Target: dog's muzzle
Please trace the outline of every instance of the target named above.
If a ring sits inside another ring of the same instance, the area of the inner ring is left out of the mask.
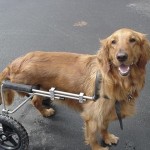
[[[117,53],[116,57],[120,64],[120,66],[118,68],[119,71],[122,76],[127,76],[129,74],[130,70],[130,66],[129,65],[125,65],[125,62],[128,58],[128,54],[126,52],[122,51],[121,51]]]

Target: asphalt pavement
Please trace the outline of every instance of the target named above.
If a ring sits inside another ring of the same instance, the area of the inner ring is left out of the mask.
[[[99,48],[99,39],[104,39],[117,29],[125,27],[130,28],[149,35],[150,33],[149,27],[150,23],[150,0],[113,0],[115,1],[107,0],[0,0],[0,70],[3,70],[13,59],[30,51],[38,50],[51,51],[67,51],[71,52],[95,54]],[[56,111],[56,115],[50,118],[43,118],[29,102],[12,116],[23,125],[28,132],[30,143],[29,150],[90,150],[89,146],[84,144],[84,137],[82,128],[83,124],[79,114],[73,110],[64,106],[59,105],[55,105]],[[123,120],[124,125],[124,129],[122,132],[117,121],[111,124],[109,130],[121,138],[117,146],[112,146],[110,150],[150,150],[150,91],[149,93],[150,86],[150,65],[147,65],[147,70],[146,83],[137,103],[137,114],[130,118]],[[18,102],[14,102],[14,106],[18,104]]]

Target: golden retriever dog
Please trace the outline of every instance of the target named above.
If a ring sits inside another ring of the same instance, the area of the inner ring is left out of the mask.
[[[148,40],[144,34],[129,29],[123,28],[115,32],[107,38],[101,41],[101,45],[100,49],[96,55],[91,55],[61,52],[47,52],[39,51],[31,52],[23,56],[16,59],[3,70],[0,75],[0,82],[7,79],[14,83],[18,83],[32,85],[40,85],[41,90],[48,90],[52,87],[54,87],[58,90],[74,93],[78,93],[82,92],[88,96],[92,96],[94,92],[96,73],[99,72],[100,76],[99,90],[98,92],[100,96],[96,101],[88,100],[84,103],[80,103],[77,101],[66,99],[62,102],[80,111],[82,117],[84,121],[85,142],[90,145],[92,150],[108,150],[108,147],[103,147],[98,143],[97,134],[100,133],[105,143],[109,145],[116,144],[120,138],[108,132],[108,126],[111,121],[118,119],[115,107],[116,102],[120,103],[121,108],[120,112],[122,118],[133,115],[135,111],[135,107],[136,99],[144,85],[145,79],[146,65],[150,58],[150,45]],[[42,115],[46,117],[50,116],[54,114],[53,108],[45,108],[42,104],[43,97],[38,96],[34,96],[32,100],[33,104]],[[4,91],[6,103],[9,105],[13,102],[15,91],[8,89]]]

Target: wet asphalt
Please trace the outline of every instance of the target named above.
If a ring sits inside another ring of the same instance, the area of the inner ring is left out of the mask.
[[[130,28],[148,34],[149,38],[150,30],[150,0],[113,0],[115,1],[107,0],[0,0],[0,70],[3,70],[13,59],[30,51],[38,50],[51,51],[67,51],[71,52],[95,54],[99,48],[99,39],[105,38],[117,29],[125,27]],[[24,126],[28,133],[30,142],[29,146],[29,150],[90,150],[90,148],[84,144],[83,129],[82,131],[83,123],[79,114],[73,110],[64,106],[58,105],[53,106],[56,110],[56,115],[50,118],[43,118],[29,102],[12,116]],[[150,65],[147,65],[147,73],[145,86],[138,100],[137,107],[137,112],[135,116],[123,120],[124,125],[124,129],[122,132],[117,121],[111,124],[109,130],[121,138],[118,145],[110,147],[111,150],[150,150],[150,91],[149,93],[150,85]],[[17,100],[14,105],[14,106],[18,105]]]

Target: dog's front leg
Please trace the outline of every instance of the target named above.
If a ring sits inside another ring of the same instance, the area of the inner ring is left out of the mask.
[[[97,129],[98,125],[97,127],[97,122],[93,120],[87,120],[89,121],[85,121],[85,126],[84,130],[85,132],[85,136],[86,144],[90,144],[90,145],[92,149],[93,150],[109,150],[108,146],[107,148],[106,146],[105,148],[99,145],[97,139],[97,135],[98,127]]]
[[[102,128],[100,128],[100,131],[103,139],[105,143],[109,145],[116,144],[118,143],[119,138],[116,136],[108,132],[107,128],[108,128],[109,121],[105,121],[103,124]]]

